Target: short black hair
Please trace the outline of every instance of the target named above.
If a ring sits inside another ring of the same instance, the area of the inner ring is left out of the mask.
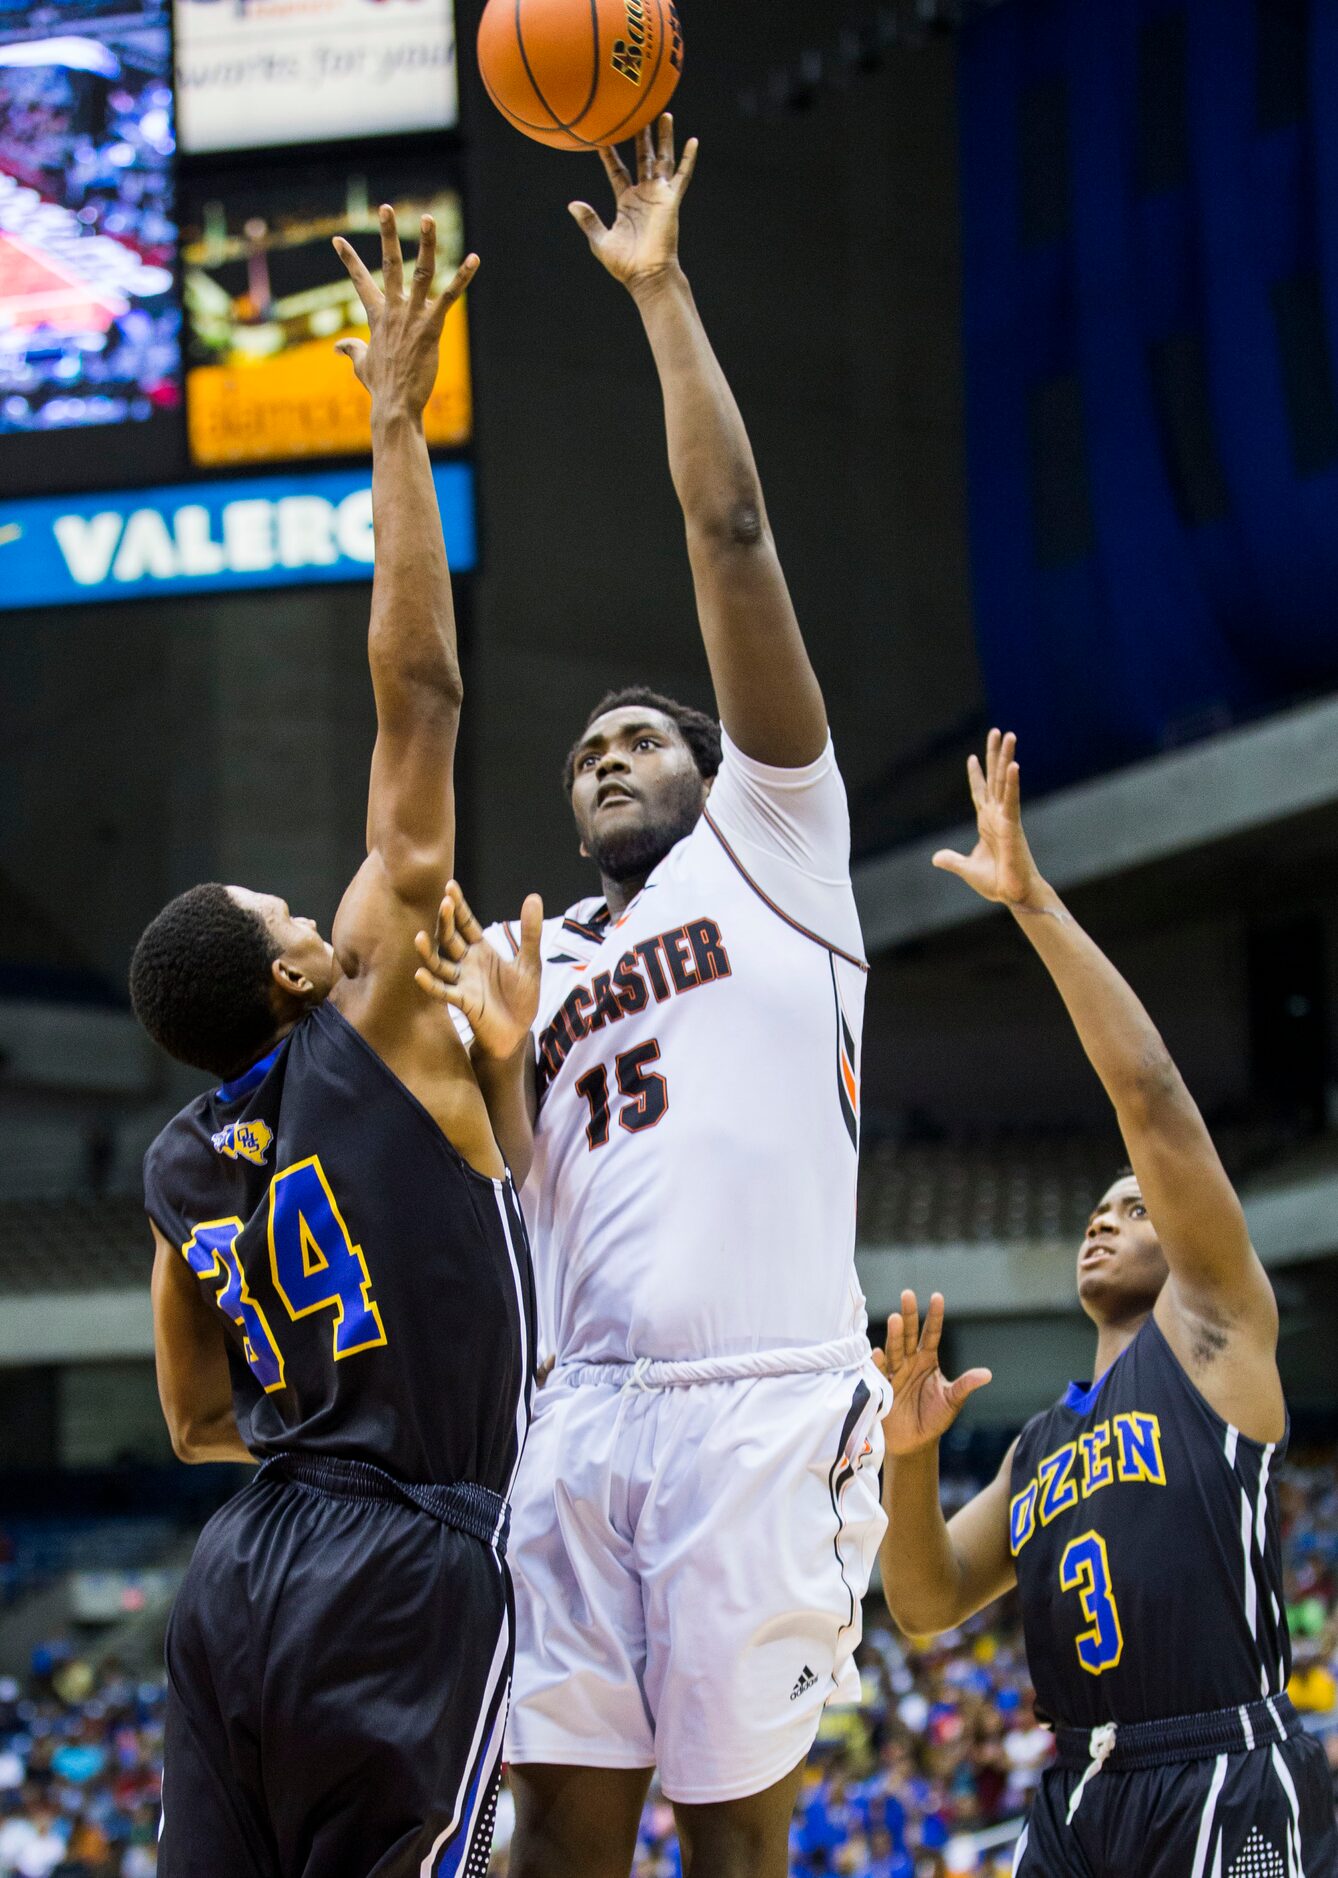
[[[714,778],[720,769],[722,758],[721,728],[718,722],[707,714],[643,686],[629,686],[606,693],[590,712],[580,736],[568,752],[564,765],[564,787],[570,797],[574,783],[576,754],[585,736],[598,718],[615,709],[635,707],[657,711],[674,722],[687,745],[703,778],[707,780]]]
[[[237,903],[222,884],[208,883],[194,887],[171,901],[146,928],[135,949],[129,972],[130,995],[136,1017],[155,1042],[176,1060],[224,1079],[252,1062],[271,1039],[278,1023],[272,1001],[272,964],[280,952],[259,915]]]

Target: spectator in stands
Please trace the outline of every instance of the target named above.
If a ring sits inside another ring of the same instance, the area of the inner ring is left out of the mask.
[[[0,1874],[5,1878],[50,1878],[66,1855],[66,1836],[60,1829],[59,1817],[39,1789],[29,1787],[26,1791],[24,1809],[0,1827]]]

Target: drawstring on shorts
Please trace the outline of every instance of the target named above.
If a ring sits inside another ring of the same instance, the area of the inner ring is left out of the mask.
[[[1089,1763],[1071,1798],[1067,1815],[1067,1822],[1071,1827],[1088,1784],[1102,1769],[1115,1748],[1118,1729],[1114,1723],[1105,1723],[1092,1729],[1088,1743]]]

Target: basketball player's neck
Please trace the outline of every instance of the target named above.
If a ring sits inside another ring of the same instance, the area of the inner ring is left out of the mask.
[[[627,880],[614,880],[605,875],[601,876],[605,899],[611,919],[617,920],[642,890],[648,877],[647,874]]]
[[[1092,1381],[1099,1381],[1134,1340],[1152,1313],[1150,1309],[1128,1318],[1098,1326],[1098,1339]]]

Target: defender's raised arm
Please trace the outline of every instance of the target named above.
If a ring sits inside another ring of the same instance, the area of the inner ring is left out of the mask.
[[[600,152],[614,192],[616,215],[611,228],[585,203],[572,203],[571,211],[603,266],[634,295],[650,341],[664,396],[671,470],[685,518],[700,621],[722,723],[744,754],[779,768],[799,768],[817,760],[828,741],[823,698],[807,654],[769,527],[758,473],[740,411],[707,337],[678,256],[679,210],[695,169],[699,145],[692,139],[676,165],[672,117],[660,121],[658,141],[648,128],[638,142],[638,179],[633,180],[615,149]]]
[[[1276,1366],[1277,1308],[1267,1276],[1252,1247],[1242,1209],[1199,1110],[1151,1018],[1125,980],[1075,919],[1038,870],[1022,827],[1016,739],[995,730],[989,734],[985,766],[972,755],[968,772],[978,823],[978,843],[969,857],[941,850],[934,865],[955,874],[983,898],[1007,905],[1060,991],[1085,1051],[1114,1106],[1138,1189],[1103,1204],[1141,1206],[1151,1217],[1171,1276],[1157,1303],[1157,1319],[1180,1359],[1216,1407],[1234,1425],[1267,1441],[1280,1437],[1285,1413]],[[1097,1209],[1088,1236],[1100,1235],[1102,1209]]]
[[[451,584],[422,417],[436,380],[441,332],[446,316],[477,270],[477,256],[468,256],[441,297],[431,297],[436,265],[436,231],[431,217],[423,216],[418,257],[408,289],[393,209],[385,205],[380,211],[384,287],[380,289],[348,241],[334,242],[368,315],[371,341],[347,340],[339,345],[372,398],[373,476],[376,552],[368,648],[379,726],[368,795],[367,847],[380,864],[386,886],[420,913],[419,925],[431,922],[454,861],[453,761],[462,695]],[[341,926],[355,913],[357,901],[341,910]]]

